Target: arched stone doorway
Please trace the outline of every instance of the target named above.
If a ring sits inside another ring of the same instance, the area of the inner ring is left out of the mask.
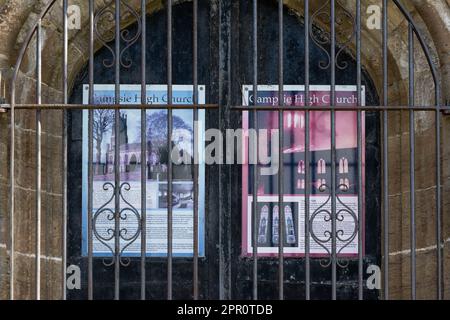
[[[215,166],[207,167],[205,186],[208,195],[205,200],[206,220],[206,245],[205,258],[200,258],[200,294],[202,298],[217,298],[226,291],[232,298],[245,299],[251,298],[251,259],[242,258],[241,241],[242,237],[241,220],[242,186],[241,181],[242,169],[236,164],[230,168],[231,180],[220,183],[221,187],[230,190],[231,201],[219,197],[217,179],[219,167]],[[366,116],[368,137],[367,142],[367,179],[368,183],[366,225],[366,265],[380,263],[380,249],[378,241],[380,234],[380,192],[379,183],[380,135],[378,114],[369,112]],[[241,85],[251,83],[251,45],[245,37],[251,32],[251,4],[245,1],[239,6],[239,15],[231,24],[240,23],[239,31],[233,36],[232,69],[234,76],[232,84],[232,104],[238,105],[242,99]],[[203,44],[199,49],[199,84],[206,84],[206,101],[212,103],[218,102],[216,74],[211,73],[219,56],[219,49],[214,44],[219,40],[213,30],[210,6],[202,4],[199,9],[199,40]],[[192,77],[192,65],[186,61],[192,61],[191,15],[191,4],[185,3],[173,7],[174,21],[174,84],[190,84]],[[259,68],[261,85],[277,83],[277,50],[271,39],[276,38],[277,26],[276,4],[271,1],[260,1],[260,55]],[[297,15],[285,10],[285,34],[285,83],[293,85],[304,83],[304,28]],[[165,29],[165,10],[147,16],[148,35],[147,46],[148,84],[160,84],[166,82],[165,57],[166,46]],[[78,138],[81,134],[81,111],[72,112],[69,132],[74,133],[70,141],[72,154],[69,158],[69,168],[78,178],[72,180],[71,195],[71,228],[75,231],[81,227],[80,196],[81,163],[77,157],[82,144]],[[148,261],[147,274],[149,283],[147,293],[148,298],[163,299],[166,294],[165,270],[167,266],[165,260],[153,258]],[[298,298],[304,290],[304,259],[285,260],[285,273],[293,276],[286,280],[285,298]],[[266,298],[276,298],[277,278],[277,259],[260,259],[260,296]],[[174,291],[174,298],[187,299],[191,296],[192,279],[189,275],[192,271],[192,258],[174,260],[174,281],[185,284]],[[311,46],[311,85],[324,85],[329,83],[329,72],[320,68],[326,55],[320,46]],[[95,59],[95,84],[109,84],[114,82],[114,69],[105,67],[104,62],[112,57],[109,48],[98,50]],[[139,258],[121,272],[121,297],[126,298],[138,298],[139,292],[132,284],[139,273]],[[133,62],[129,69],[123,69],[121,82],[125,84],[140,84],[139,65],[141,45],[136,42],[125,55]],[[102,262],[98,260],[95,264],[95,277],[105,281],[96,281],[95,290],[101,295],[112,291],[114,284],[110,268],[102,266]],[[353,85],[356,81],[356,64],[352,56],[343,50],[340,63],[348,66],[337,74],[339,85]],[[343,275],[340,281],[342,298],[355,298],[357,293],[351,289],[356,276],[354,263],[349,270],[353,270],[351,275]],[[71,103],[81,103],[83,86],[88,81],[87,73],[82,71],[77,78],[71,98]],[[379,101],[374,83],[366,71],[364,75],[364,84],[367,88],[366,100],[368,105],[377,105]],[[329,280],[329,269],[320,267],[320,260],[313,264],[317,270],[313,281],[319,283]],[[86,266],[86,257],[82,257],[77,244],[71,248],[71,263]],[[329,285],[313,285],[312,292],[319,299],[326,299]],[[243,126],[240,112],[230,112],[230,128],[238,129]],[[217,111],[207,111],[206,129],[218,127]],[[225,284],[221,285],[217,278],[220,268],[231,268],[230,273],[222,274],[224,281],[235,284],[229,287]],[[221,219],[217,213],[223,202],[228,202],[229,210]],[[224,255],[218,248],[220,234],[229,245],[223,246]],[[79,233],[73,232],[70,243],[80,243]],[[366,298],[377,298],[378,291],[366,291]],[[225,218],[231,222],[231,228],[224,228],[220,221]],[[131,25],[127,28],[132,35],[137,32],[137,25]],[[313,35],[319,39],[323,36],[316,26]],[[76,292],[74,298],[87,294],[83,291]]]
[[[389,78],[395,95],[389,100],[393,104],[405,104],[406,90],[406,69],[404,63],[404,51],[406,32],[406,25],[403,21],[401,15],[392,14],[390,29],[396,31],[394,38],[389,45],[391,66],[395,65]],[[406,3],[420,23],[422,31],[434,30],[443,24],[443,17],[448,10],[443,1],[436,1],[431,5],[424,6],[418,1]],[[71,50],[74,54],[71,60],[70,71],[71,84],[88,57],[85,41],[87,27],[83,31],[72,35]],[[33,71],[34,67],[33,50],[29,50],[19,77],[19,94],[17,98],[22,102],[32,102]],[[407,231],[403,230],[400,222],[408,218],[408,211],[405,207],[407,202],[404,198],[407,194],[404,186],[395,184],[389,188],[395,207],[392,212],[397,212],[393,226],[403,238]],[[392,166],[396,168],[395,164],[401,164],[407,156],[402,151],[405,145],[402,138],[407,129],[402,120],[404,113],[393,113],[390,121],[392,134],[391,139],[393,150],[400,151]],[[16,39],[16,35],[27,32],[29,23],[23,25],[21,21],[33,21],[35,13],[23,10],[22,18],[14,21],[16,11],[18,17],[22,7],[17,4],[17,10],[9,15],[5,21],[9,22],[11,32],[7,34],[5,43],[16,43],[20,46],[23,36]],[[29,241],[20,241],[16,250],[21,253],[33,253],[33,239],[31,239],[34,227],[31,221],[27,222],[26,214],[33,212],[31,208],[24,207],[17,210],[17,218],[24,222],[17,226],[19,233],[31,235]],[[430,36],[435,42],[430,41],[433,57],[441,62],[443,79],[449,74],[445,71],[447,66],[445,32],[435,32]],[[61,94],[59,87],[61,72],[56,71],[44,77],[46,85],[44,91],[49,102],[60,102]],[[408,258],[404,253],[404,244],[400,240],[398,247],[391,248],[393,268],[398,272],[407,267]],[[50,270],[58,269],[59,259],[50,259],[44,262],[47,268],[46,276],[49,280],[46,290],[49,295],[58,293],[51,288],[52,279],[57,283],[58,274]],[[433,121],[424,113],[417,124],[421,136],[425,139],[433,139],[432,129]],[[47,125],[48,132],[44,132],[44,145],[58,145],[62,127]],[[380,93],[381,76],[377,68],[380,64],[379,58],[371,60],[366,58],[365,64]],[[48,196],[48,201],[58,207],[58,180],[48,172],[44,174],[49,178],[48,189],[56,191]],[[364,30],[370,34],[368,43],[365,47],[368,53],[379,52],[380,40],[376,32]],[[32,112],[23,111],[17,119],[19,126],[33,130]],[[49,257],[60,255],[57,244],[58,240],[55,236],[55,243],[46,240],[42,246]],[[54,14],[50,19],[48,39],[60,40],[61,36],[60,30],[55,30],[54,26],[59,26]],[[393,290],[394,294],[403,297],[408,296],[406,280],[400,278]],[[25,156],[33,148],[28,145],[21,147],[18,157],[25,163],[32,164],[34,158]],[[420,171],[425,176],[421,191],[425,194],[427,189],[433,189],[433,182],[426,178],[426,166],[421,166]],[[432,248],[421,257],[423,270],[427,269],[427,261],[433,260],[434,253]],[[15,60],[15,49],[5,53],[4,66],[10,71],[12,63],[5,60]],[[60,123],[58,113],[49,113],[43,116],[48,123]],[[420,86],[427,87],[430,77],[427,70],[421,70]],[[421,103],[432,103],[432,98],[427,94],[433,90],[422,90],[420,95]],[[17,276],[25,282],[32,281],[33,276],[18,269]],[[60,70],[56,58],[45,62],[49,70]],[[47,56],[52,57],[62,50],[49,45],[51,41],[47,39],[45,49],[55,54]],[[59,216],[47,223],[44,228],[59,228]],[[424,248],[428,248],[426,244],[432,244],[433,232],[427,232],[427,237],[423,244]],[[17,177],[22,183],[27,181],[24,170],[19,170]],[[151,10],[162,8],[160,1],[150,1]],[[28,287],[19,292],[25,296],[31,295],[32,288]],[[299,7],[299,1],[288,1],[289,8]],[[434,277],[426,274],[423,283],[434,282]],[[24,197],[32,198],[31,192],[21,191]],[[80,3],[83,13],[87,11],[86,3]],[[401,170],[394,171],[395,177],[402,177]],[[0,204],[6,209],[1,212],[7,212],[5,200]],[[52,150],[54,155],[61,154],[60,150]],[[31,264],[23,254],[24,263]],[[6,159],[7,151],[0,154]],[[39,12],[40,7],[38,6],[33,10]],[[301,17],[301,8],[297,11]],[[323,23],[323,30],[328,27]],[[54,164],[59,163],[54,157]],[[6,190],[5,184],[0,186]],[[425,287],[424,295],[428,294]],[[55,11],[61,9],[55,6]],[[84,27],[87,20],[84,18]],[[129,23],[133,20],[130,16]],[[7,128],[6,124],[1,128]],[[429,157],[425,160],[430,161]]]

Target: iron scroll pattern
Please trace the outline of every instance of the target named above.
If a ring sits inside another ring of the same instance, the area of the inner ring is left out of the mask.
[[[102,46],[106,48],[111,57],[103,60],[103,65],[107,68],[113,67],[116,63],[117,58],[114,48],[110,44],[116,37],[114,30],[111,30],[110,26],[116,24],[114,0],[105,1],[105,4],[96,14],[94,18],[94,30],[96,37]],[[128,55],[128,50],[137,42],[141,35],[142,31],[142,22],[139,14],[129,3],[129,1],[120,0],[120,3],[124,10],[121,10],[121,20],[126,18],[127,20],[131,15],[137,23],[136,31],[132,32],[126,28],[120,31],[120,39],[123,44],[120,51],[120,56],[118,57],[120,65],[125,68],[130,68],[132,65],[132,60]]]
[[[331,206],[331,201],[332,197],[331,192],[326,201],[313,212],[309,220],[310,237],[321,247],[326,251],[328,258],[324,258],[320,261],[320,265],[325,268],[329,267],[332,262],[332,250],[336,250],[336,264],[343,269],[349,267],[349,260],[340,258],[340,256],[346,247],[347,248],[353,242],[358,235],[358,215],[347,205],[342,201],[340,197],[336,194],[336,212],[334,213],[327,207]],[[329,249],[332,245],[332,239],[333,235],[331,231],[326,228],[322,235],[320,235],[315,231],[314,226],[318,219],[323,216],[324,223],[331,225],[333,218],[336,220],[336,240],[340,242],[339,247],[336,244],[336,248]],[[346,222],[346,217],[352,220],[354,226],[351,231],[346,233],[344,229],[339,229],[338,225]],[[331,189],[326,185],[322,185],[319,189],[320,193],[325,193]],[[338,188],[344,193],[349,191],[348,185],[339,185]],[[337,209],[338,205],[340,205],[340,209]]]
[[[116,196],[114,183],[108,182],[103,185],[102,189],[106,192],[112,190],[112,194],[108,199],[108,201],[99,208],[92,217],[93,234],[99,242],[111,252],[112,258],[103,258],[103,264],[108,267],[113,265],[117,262],[115,257],[119,257],[119,263],[124,267],[128,267],[131,261],[130,258],[123,256],[125,250],[131,246],[139,237],[142,231],[142,225],[141,216],[138,210],[124,197],[124,191],[130,191],[131,187],[129,183],[122,183],[119,188],[119,194],[122,205],[120,209],[116,210],[111,208]],[[103,216],[103,221],[114,223],[119,223],[119,230],[118,234],[113,226],[100,227],[103,225],[99,221]],[[124,227],[120,226],[122,221],[126,221],[133,218],[137,220],[133,225],[137,227],[132,229],[126,226]],[[114,244],[115,240],[120,242],[120,251],[116,253]]]
[[[325,1],[323,5],[316,10],[311,16],[310,23],[310,37],[317,46],[325,55],[326,60],[319,61],[319,68],[323,70],[329,69],[331,65],[331,56],[329,50],[325,47],[331,43],[331,31],[321,30],[320,34],[316,32],[317,28],[314,27],[320,24],[318,20],[331,21],[330,6],[331,1]],[[338,26],[342,26],[346,23],[350,23],[351,34],[346,35],[342,33],[343,41],[336,52],[335,59],[335,66],[340,70],[346,70],[349,64],[345,61],[341,61],[340,58],[345,51],[356,37],[357,29],[356,17],[343,6],[340,1],[336,0],[336,9],[335,24]]]

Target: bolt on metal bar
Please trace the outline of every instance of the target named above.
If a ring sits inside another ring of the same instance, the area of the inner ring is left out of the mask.
[[[410,276],[411,282],[411,299],[416,301],[416,224],[416,211],[415,207],[416,203],[415,196],[415,115],[414,110],[410,110],[409,114],[410,120],[409,126],[410,146],[410,233],[411,259],[410,264],[411,272]],[[412,106],[415,104],[415,95],[414,91],[415,87],[415,79],[414,70],[415,66],[414,49],[414,35],[412,26],[410,23],[408,27],[409,57],[409,105]]]
[[[35,294],[36,300],[41,300],[41,222],[42,210],[41,212],[42,202],[42,137],[41,114],[41,110],[36,110],[36,133],[35,135],[36,143],[36,201],[35,205],[36,215],[35,220],[36,224],[35,229],[35,250],[36,254],[35,263]],[[36,103],[40,105],[42,96],[42,21],[40,18],[37,25],[36,42],[36,74],[37,78],[36,85]]]
[[[172,109],[169,108],[167,121],[168,129],[168,164],[167,185],[168,183],[167,202],[168,215],[167,218],[167,236],[168,240],[167,251],[167,296],[168,300],[173,300],[173,230],[173,219],[172,196],[173,168],[171,159],[172,143],[173,119],[173,114]],[[172,34],[172,0],[167,0],[167,78],[168,102],[172,103],[173,97],[173,90],[172,86],[173,82],[172,71],[172,41],[173,43]]]
[[[194,200],[193,229],[193,299],[198,301],[199,297],[199,249],[199,199],[199,166],[196,160],[193,166]],[[198,0],[193,0],[193,78],[193,103],[197,105],[199,101],[198,92]],[[198,109],[194,109],[194,123],[198,123],[199,117]],[[198,159],[198,147],[194,147],[194,159]],[[194,141],[194,145],[198,145],[199,141]],[[193,137],[195,138],[199,133]]]
[[[364,226],[363,223],[363,186],[363,143],[362,134],[363,130],[362,125],[362,121],[363,113],[359,110],[357,113],[357,139],[358,161],[358,215],[358,300],[364,300],[363,269],[364,260],[363,259],[364,246],[362,230]],[[362,76],[361,53],[361,0],[357,0],[356,5],[356,20],[357,26],[356,43],[357,75],[357,92],[358,106],[362,106]]]
[[[383,250],[384,260],[383,281],[384,285],[384,299],[389,301],[389,179],[388,181],[389,173],[388,152],[389,148],[388,143],[388,113],[385,109],[383,113],[383,232],[384,246]],[[388,106],[388,0],[383,0],[382,29],[383,37],[382,35],[383,69],[383,105]]]
[[[279,252],[278,261],[279,265],[278,282],[279,299],[284,301],[284,260],[285,218],[283,202],[284,202],[284,190],[283,186],[284,162],[282,148],[283,150],[284,138],[284,112],[281,110],[278,111],[279,129],[279,148],[278,146],[279,158],[278,185],[279,199],[278,198],[279,212]],[[284,37],[284,32],[283,24],[284,17],[283,4],[283,0],[278,0],[278,20],[279,18],[278,32],[279,44],[278,48],[279,88],[279,100],[281,105],[284,105]]]
[[[115,155],[114,159],[115,199],[115,227],[114,236],[115,250],[114,257],[115,255],[114,266],[114,300],[120,300],[120,267],[121,251],[120,240],[121,236],[120,225],[121,216],[120,207],[120,142],[121,144],[120,134],[121,120],[120,109],[115,109],[115,149],[114,147]],[[120,75],[121,77],[120,50],[121,47],[120,42],[121,37],[120,32],[121,28],[120,24],[121,16],[121,12],[120,8],[121,2],[120,0],[115,0],[115,58],[116,56],[115,65],[115,99],[116,103],[120,103]]]
[[[62,296],[63,300],[67,300],[66,270],[67,266],[67,191],[67,184],[68,164],[67,151],[68,151],[67,144],[68,140],[67,121],[67,111],[63,109],[62,114],[63,137],[62,138],[62,166],[63,170],[62,175],[62,191],[63,195],[62,202]],[[63,3],[63,64],[62,68],[63,72],[63,104],[68,104],[68,0],[64,0]]]
[[[331,244],[331,271],[332,293],[332,300],[336,300],[337,266],[337,236],[336,223],[337,225],[336,216],[337,212],[336,207],[336,113],[333,109],[331,112],[331,237],[332,235]],[[335,0],[330,0],[330,16],[331,38],[331,66],[330,64],[331,71],[331,96],[330,100],[332,105],[336,105],[336,72],[335,67],[336,47],[335,8]]]
[[[310,182],[311,178],[311,172],[310,165],[311,161],[310,156],[310,111],[306,109],[305,114],[305,280],[306,300],[311,300],[311,280],[310,249],[310,200],[311,186]],[[305,107],[310,105],[310,38],[309,0],[304,0],[304,8],[305,16],[304,20],[305,32],[305,97]]]
[[[147,131],[146,110],[142,108],[141,113],[141,263],[140,267],[141,277],[141,300],[146,300],[146,254],[147,248],[146,244],[147,238],[147,233],[146,229],[147,225],[147,217],[146,210],[147,206],[146,201],[147,165],[147,140],[146,133]],[[147,36],[146,27],[146,0],[141,0],[141,23],[142,27],[141,32],[141,47],[142,45],[141,54],[141,104],[146,104],[147,99],[146,78],[146,34]]]
[[[93,146],[93,131],[94,109],[90,109],[88,112],[88,210],[87,214],[88,226],[88,299],[92,301],[94,296],[93,293]],[[89,32],[89,104],[94,104],[94,20],[95,0],[89,0],[89,23],[90,27]]]
[[[257,220],[258,200],[258,134],[256,134],[253,149],[254,156],[253,179],[253,184],[252,221],[252,245],[253,253],[252,251],[253,261],[253,300],[258,300],[258,243],[257,236],[258,224]],[[258,95],[258,0],[253,0],[253,53],[252,51],[253,59],[253,93],[254,97],[253,126],[254,130],[258,131],[258,120],[257,103],[256,103]]]

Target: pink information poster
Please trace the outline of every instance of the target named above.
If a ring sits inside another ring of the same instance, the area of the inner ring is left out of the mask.
[[[278,255],[279,241],[283,241],[284,253],[285,257],[302,257],[305,253],[305,193],[306,189],[305,136],[306,132],[305,111],[287,110],[283,112],[283,143],[281,147],[283,163],[283,203],[280,209],[278,183],[280,170],[274,169],[269,160],[278,156],[273,153],[274,145],[278,146],[278,135],[272,134],[279,131],[278,111],[258,111],[258,140],[257,201],[256,224],[258,257],[274,257]],[[353,257],[358,255],[358,220],[364,218],[364,212],[358,212],[358,184],[357,111],[337,111],[335,124],[336,144],[336,210],[335,214],[337,238],[336,252],[339,257]],[[331,111],[310,111],[310,161],[309,165],[310,179],[309,185],[310,195],[309,226],[310,254],[314,257],[326,257],[332,252],[331,231],[332,227],[331,198]],[[242,215],[242,256],[249,256],[253,255],[252,238],[252,222],[254,162],[249,155],[249,139],[244,141],[242,184],[243,188]],[[278,86],[258,85],[257,101],[255,101],[252,85],[243,85],[243,106],[279,106]],[[336,106],[357,106],[357,86],[336,86]],[[305,106],[304,86],[284,86],[284,106]],[[325,108],[330,105],[330,86],[310,86],[310,105]],[[250,137],[254,121],[252,112],[243,112],[243,129]],[[362,111],[362,124],[363,154],[362,168],[363,194],[365,189],[365,115]],[[279,238],[279,223],[284,227],[284,239]],[[365,88],[363,88],[361,105],[365,104]],[[284,221],[280,221],[280,210],[284,210]]]

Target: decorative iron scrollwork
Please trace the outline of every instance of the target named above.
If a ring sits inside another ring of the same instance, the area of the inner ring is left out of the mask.
[[[319,61],[319,67],[323,70],[329,69],[331,64],[331,56],[329,50],[325,47],[331,43],[331,34],[329,31],[323,30],[320,35],[315,32],[314,26],[317,25],[319,20],[330,21],[331,18],[329,6],[331,1],[326,1],[323,5],[316,10],[311,16],[310,23],[310,37],[317,46],[326,56],[326,60]],[[343,26],[345,22],[350,22],[352,31],[351,34],[345,37],[345,41],[340,45],[335,56],[335,66],[340,70],[345,70],[348,66],[348,62],[339,60],[345,50],[347,49],[355,37],[357,32],[356,17],[344,7],[339,0],[336,0],[336,11],[335,22],[337,26]]]
[[[98,40],[108,51],[112,58],[107,58],[103,60],[103,65],[107,68],[113,67],[115,65],[117,57],[114,49],[110,44],[116,37],[114,30],[109,27],[116,23],[115,14],[114,0],[106,1],[105,6],[98,11],[94,18],[94,31]],[[125,68],[130,68],[132,64],[132,60],[127,55],[128,50],[137,42],[142,32],[142,24],[139,13],[128,3],[128,1],[121,0],[120,3],[124,10],[121,10],[121,19],[130,15],[134,17],[134,19],[137,23],[137,28],[133,35],[128,28],[120,31],[120,39],[123,44],[120,52],[119,61],[120,65]]]
[[[124,197],[124,191],[129,191],[131,188],[130,184],[126,182],[120,185],[119,190],[120,199],[125,205],[118,211],[110,208],[116,196],[114,183],[108,182],[103,185],[103,191],[108,191],[112,189],[112,195],[107,199],[109,200],[97,210],[93,216],[93,233],[97,240],[111,252],[111,258],[103,258],[103,264],[108,267],[114,265],[116,262],[116,257],[119,256],[119,263],[125,267],[130,265],[130,258],[123,256],[125,250],[131,246],[140,236],[142,229],[142,224],[141,217],[138,210]],[[136,219],[136,229],[128,229],[130,228],[120,226],[121,222],[130,219],[130,215]],[[111,226],[107,226],[106,229],[100,227],[99,218],[103,216],[106,222],[111,222]],[[116,253],[113,241],[120,241],[120,252]],[[115,223],[119,223],[119,233],[117,236],[115,229]]]
[[[332,211],[327,208],[330,204],[332,198],[331,193],[325,202],[321,206],[317,208],[311,216],[309,222],[309,227],[311,231],[311,237],[318,245],[324,249],[329,257],[321,260],[320,265],[325,268],[330,266],[332,262],[332,252],[329,248],[332,241],[333,234],[330,230],[325,228],[322,235],[318,235],[314,229],[314,225],[318,218],[323,216],[324,222],[331,224],[334,217],[336,223],[336,242],[339,242],[339,248],[335,248],[336,252],[337,260],[336,262],[339,267],[343,268],[347,268],[349,264],[349,260],[344,260],[339,258],[345,248],[347,248],[354,240],[357,236],[358,232],[358,216],[349,206],[344,203],[338,195],[335,196],[338,204],[342,207],[333,214]],[[354,227],[351,233],[347,235],[343,229],[339,229],[338,225],[345,222],[346,217],[350,217],[353,221]],[[326,184],[319,187],[319,192],[324,193],[330,189]],[[348,186],[343,184],[337,187],[343,192],[348,192]]]
[[[329,21],[331,20],[330,14],[330,10],[328,8],[328,0],[323,5],[316,10],[311,16],[310,21],[310,27],[309,29],[310,33],[310,37],[320,50],[326,55],[327,61],[323,60],[319,61],[319,67],[324,70],[329,69],[331,62],[331,57],[329,51],[325,47],[330,41],[331,36],[330,32],[324,31],[322,36],[317,35],[313,26],[316,25],[318,20],[322,17],[324,20]]]
[[[123,191],[130,191],[131,187],[129,183],[123,183],[120,187],[119,194],[121,199],[127,206],[121,209],[119,215],[121,221],[125,221],[129,219],[129,214],[135,217],[136,221],[136,230],[133,232],[129,232],[130,230],[126,228],[120,228],[119,235],[120,241],[124,241],[126,244],[122,248],[119,255],[120,257],[120,262],[122,266],[127,266],[130,264],[130,260],[128,257],[124,257],[123,254],[127,248],[131,246],[138,238],[141,232],[142,228],[141,229],[142,223],[140,215],[137,209],[132,206],[130,202],[125,199]]]
[[[114,254],[114,247],[109,242],[114,239],[115,235],[115,230],[112,228],[107,228],[106,232],[99,229],[98,226],[98,220],[102,215],[106,215],[106,219],[109,221],[115,221],[115,211],[109,208],[115,197],[114,186],[112,183],[108,182],[103,185],[103,191],[109,191],[112,187],[112,194],[107,202],[101,206],[93,216],[92,221],[93,229],[93,233],[100,243],[101,243],[110,251],[112,255],[112,259],[108,260],[104,259],[103,262],[105,266],[109,266],[113,265],[115,261]]]

